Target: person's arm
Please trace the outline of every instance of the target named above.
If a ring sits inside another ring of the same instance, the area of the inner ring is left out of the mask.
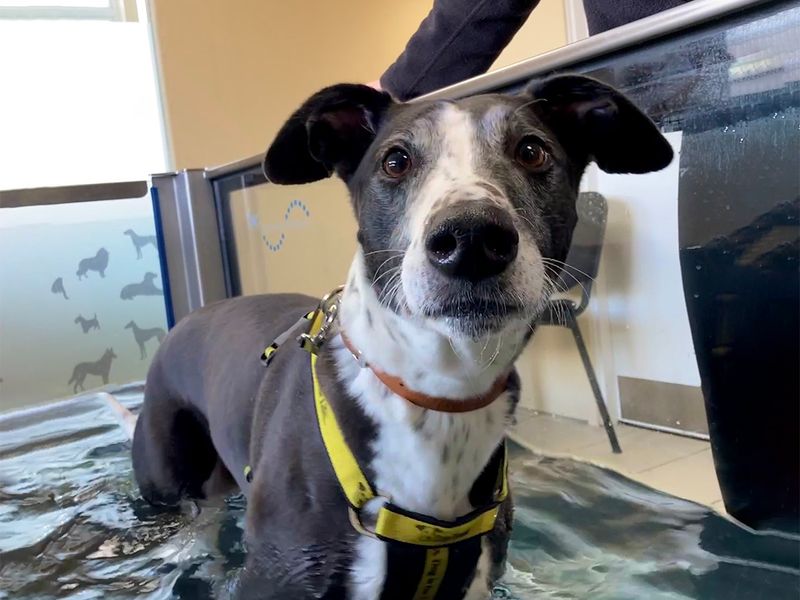
[[[435,0],[433,8],[409,41],[403,53],[383,75],[380,80],[381,87],[399,100],[406,100],[483,73],[488,69],[527,19],[540,0]]]

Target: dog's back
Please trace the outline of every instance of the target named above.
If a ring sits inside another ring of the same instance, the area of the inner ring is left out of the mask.
[[[265,346],[294,323],[300,315],[312,309],[317,300],[301,295],[259,295],[240,297],[208,305],[184,318],[164,338],[148,371],[142,415],[149,446],[167,443],[175,431],[164,425],[149,427],[150,421],[165,424],[172,420],[186,431],[188,445],[186,459],[199,467],[199,473],[169,474],[179,480],[185,476],[203,479],[217,461],[217,453],[209,450],[210,446],[196,440],[190,443],[188,437],[201,436],[226,455],[221,458],[235,472],[236,480],[243,481],[239,473],[249,459],[250,434],[254,408],[254,392],[259,389],[266,372],[259,358]],[[163,464],[149,451],[147,462],[139,460],[138,443],[134,439],[134,462],[137,477],[145,497],[154,501],[171,499],[147,495],[154,487],[149,481],[154,470],[175,470]],[[187,487],[202,495],[198,482],[186,480],[179,486]],[[208,450],[205,465],[197,465],[205,458],[200,450]],[[271,396],[277,401],[277,393]]]
[[[331,512],[346,514],[347,506],[328,464],[324,444],[319,436],[308,434],[316,429],[309,354],[300,348],[291,335],[266,369],[259,358],[267,345],[315,307],[319,300],[300,295],[266,295],[240,297],[210,305],[190,314],[168,333],[154,358],[147,377],[144,403],[134,432],[133,459],[135,475],[143,496],[152,503],[174,504],[183,496],[202,497],[241,488],[253,510],[248,513],[247,549],[260,559],[267,572],[289,568],[297,571],[291,582],[281,578],[265,580],[262,573],[244,574],[238,586],[239,598],[290,597],[287,585],[296,586],[300,598],[307,589],[344,589],[343,573],[350,567],[356,534],[346,519],[330,519]],[[369,440],[371,421],[353,405],[351,416],[342,426],[349,435]],[[340,387],[330,364],[319,364],[319,376],[330,387]],[[270,486],[251,486],[244,467],[260,471]],[[367,443],[357,445],[360,459],[367,460]]]

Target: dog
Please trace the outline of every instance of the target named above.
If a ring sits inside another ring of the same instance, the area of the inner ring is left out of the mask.
[[[142,259],[142,248],[148,245],[152,245],[155,248],[157,248],[157,243],[156,236],[144,236],[136,234],[132,229],[127,229],[123,234],[130,237],[136,251],[137,259]]]
[[[91,329],[95,329],[99,330],[100,328],[99,322],[96,313],[95,313],[92,319],[85,319],[82,315],[78,315],[73,322],[80,325],[84,334],[88,333]]]
[[[101,358],[94,362],[82,362],[75,365],[72,375],[67,385],[73,385],[73,393],[77,393],[79,388],[85,391],[84,382],[87,375],[93,375],[101,377],[104,384],[108,384],[110,371],[112,360],[118,358],[112,348],[107,348]]]
[[[347,186],[358,223],[358,248],[342,291],[323,301],[294,293],[240,297],[205,306],[178,322],[160,345],[147,375],[144,403],[133,434],[132,457],[135,477],[144,498],[154,504],[173,505],[185,497],[200,498],[242,490],[248,501],[244,534],[248,555],[235,592],[239,598],[486,599],[503,571],[513,516],[504,473],[504,433],[518,400],[519,382],[513,364],[529,339],[566,256],[576,219],[575,202],[582,174],[590,160],[612,173],[643,173],[663,168],[672,160],[672,148],[649,118],[617,90],[587,77],[563,75],[531,83],[523,92],[401,104],[369,87],[349,83],[328,87],[310,97],[285,123],[265,155],[264,170],[271,184],[304,184],[337,174]],[[284,342],[303,330],[302,347]]]
[[[145,343],[154,337],[155,337],[160,345],[167,333],[161,328],[153,328],[143,329],[137,326],[136,322],[132,320],[125,325],[124,329],[132,329],[136,343],[138,344],[140,351],[140,359],[144,359],[147,355],[146,350]]]
[[[79,266],[76,272],[79,280],[80,280],[87,275],[89,270],[97,271],[100,276],[104,278],[106,269],[109,261],[109,252],[104,248],[100,248],[94,257],[85,258],[79,261]]]
[[[163,291],[156,286],[154,282],[157,276],[155,273],[147,272],[141,282],[125,285],[120,292],[120,298],[124,300],[130,300],[137,296],[148,296],[163,295]]]
[[[55,294],[59,294],[63,295],[64,299],[69,300],[69,298],[64,287],[63,281],[63,277],[57,277],[51,286],[51,292]]]

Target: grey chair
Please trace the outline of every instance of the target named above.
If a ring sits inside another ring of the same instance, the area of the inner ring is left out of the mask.
[[[559,275],[555,282],[559,290],[565,292],[580,287],[581,297],[579,303],[567,298],[552,298],[537,324],[567,327],[571,331],[580,355],[613,452],[618,454],[622,451],[612,422],[578,324],[577,317],[583,313],[589,304],[593,284],[598,272],[605,232],[608,210],[607,202],[601,194],[593,192],[580,193],[576,205],[578,218],[569,252],[565,261],[567,265]]]

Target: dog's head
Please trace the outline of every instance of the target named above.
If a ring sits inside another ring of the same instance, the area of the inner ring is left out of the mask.
[[[623,95],[607,85],[582,76],[559,76],[531,84],[522,94],[477,96],[459,100],[397,104],[386,94],[361,85],[344,84],[327,88],[310,97],[283,126],[264,158],[265,173],[273,184],[300,184],[338,174],[348,186],[359,226],[358,238],[363,253],[366,275],[382,302],[405,315],[422,319],[449,335],[478,335],[500,331],[511,322],[528,321],[540,310],[549,290],[548,280],[566,256],[576,219],[575,203],[581,176],[590,160],[612,173],[642,173],[663,168],[673,159],[671,147],[653,123]]]

